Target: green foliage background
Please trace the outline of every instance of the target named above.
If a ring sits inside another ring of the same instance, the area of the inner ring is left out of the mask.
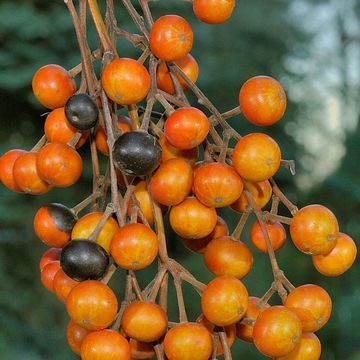
[[[237,94],[242,83],[251,76],[265,74],[281,79],[289,95],[294,85],[303,84],[303,93],[309,91],[305,72],[295,71],[287,66],[287,59],[295,54],[302,62],[311,61],[313,54],[311,43],[319,30],[304,20],[303,26],[295,19],[307,8],[320,22],[323,8],[333,11],[339,21],[328,25],[339,36],[341,47],[336,49],[339,61],[336,66],[343,76],[332,91],[339,95],[340,106],[346,106],[352,98],[354,123],[341,139],[345,152],[338,167],[319,182],[305,188],[282,169],[276,177],[283,190],[300,207],[310,203],[321,203],[331,208],[338,217],[342,231],[347,232],[356,240],[360,236],[359,204],[360,198],[358,157],[359,153],[358,96],[359,84],[347,79],[347,55],[352,48],[359,45],[359,37],[345,26],[348,14],[359,19],[359,1],[335,1],[238,0],[233,17],[225,24],[218,26],[208,26],[196,20],[189,3],[178,0],[152,2],[155,17],[169,13],[184,15],[192,24],[195,35],[195,44],[192,53],[198,61],[201,70],[198,84],[222,111],[237,105]],[[0,356],[2,360],[19,359],[35,360],[46,359],[60,360],[76,358],[67,347],[65,329],[68,319],[64,306],[42,287],[39,278],[38,261],[46,248],[35,236],[32,226],[33,215],[40,206],[49,202],[62,202],[71,208],[89,193],[91,188],[91,171],[88,149],[80,149],[86,163],[81,181],[69,189],[55,189],[40,198],[16,194],[0,186]],[[45,109],[37,104],[31,92],[31,78],[36,69],[47,63],[57,63],[69,69],[79,62],[79,54],[70,18],[62,1],[26,0],[3,0],[0,5],[0,154],[12,148],[30,149],[42,134]],[[326,327],[318,333],[323,345],[323,360],[360,360],[359,335],[358,326],[360,322],[359,299],[360,295],[358,261],[348,273],[337,279],[325,278],[314,270],[310,258],[297,252],[289,240],[287,244],[279,253],[279,262],[295,285],[314,283],[321,285],[331,294],[334,306],[332,318]],[[307,172],[307,158],[303,155],[312,150],[288,130],[289,123],[296,127],[303,118],[311,117],[316,106],[316,96],[306,99],[296,96],[289,96],[288,108],[284,120],[271,128],[257,129],[240,116],[230,121],[243,134],[255,131],[263,131],[274,137],[282,147],[283,158],[296,160],[299,172]],[[253,270],[244,280],[252,295],[261,296],[272,282],[268,257],[253,250],[255,257]],[[188,267],[206,283],[212,278],[200,257],[187,251],[169,228],[169,244],[171,255]],[[253,346],[238,340],[233,348],[234,359],[264,359]],[[190,288],[185,288],[190,319],[195,319],[200,310],[199,300]],[[136,31],[119,3],[117,16],[122,27],[130,31]],[[137,56],[138,52],[120,40],[118,46],[120,54],[127,57]],[[233,229],[239,216],[228,209],[220,213]],[[117,274],[111,282],[121,296],[124,274]],[[327,58],[323,63],[313,62],[320,72],[328,67],[333,58]],[[140,274],[140,282],[145,284],[155,267],[145,274]],[[97,45],[95,34],[91,32],[89,36],[94,50]],[[176,319],[176,306],[171,304],[171,318]],[[344,113],[340,129],[346,128],[346,114]],[[241,240],[249,243],[247,228]],[[325,82],[320,87],[322,93],[330,85]]]

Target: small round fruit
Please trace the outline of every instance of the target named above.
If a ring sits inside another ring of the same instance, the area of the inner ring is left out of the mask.
[[[83,341],[81,347],[81,360],[130,360],[130,345],[128,341],[119,333],[113,330],[105,329],[106,330],[95,331],[88,334]]]
[[[102,125],[99,125],[96,130],[95,137],[96,146],[99,151],[105,155],[109,155],[109,150],[107,142],[107,136],[105,130]],[[131,119],[125,116],[118,116],[117,126],[118,128],[121,132],[121,134],[126,132],[131,131]]]
[[[308,284],[295,288],[288,296],[284,305],[298,316],[302,323],[303,332],[315,332],[322,328],[328,321],[331,315],[332,309],[332,302],[328,293],[322,288],[316,285]]]
[[[142,342],[152,342],[157,340],[164,335],[167,329],[168,321],[166,313],[159,305],[143,301],[137,301],[127,306],[122,316],[121,325],[122,330],[131,338]]]
[[[327,254],[336,246],[337,238],[338,240],[339,227],[336,217],[329,209],[321,205],[308,205],[299,210],[294,216],[290,225],[290,233],[292,241],[299,250],[310,255],[322,255]]]
[[[224,22],[230,18],[233,12],[235,5],[235,0],[193,0],[193,10],[196,17],[203,22],[210,24],[219,24]]]
[[[246,188],[252,196],[255,202],[259,207],[261,209],[268,203],[271,198],[272,194],[272,188],[270,182],[267,180],[259,182],[245,182]],[[244,192],[243,192],[239,199],[234,202],[231,206],[232,209],[239,212],[244,212],[248,210],[249,206],[247,198]]]
[[[256,125],[263,126],[271,125],[279,121],[283,116],[285,112],[287,102],[284,90],[279,82],[268,76],[255,76],[246,81],[241,88],[239,95],[239,101],[241,110],[247,120]]]
[[[35,232],[39,239],[49,246],[57,248],[61,248],[67,244],[70,240],[71,232],[77,220],[77,218],[73,212],[67,207],[61,204],[53,203],[42,207],[37,212],[34,219],[34,226]]]
[[[280,166],[281,156],[281,152],[277,143],[268,135],[260,133],[252,133],[245,136],[239,140],[234,149],[232,158],[234,167],[240,175],[242,177],[246,180],[254,182],[258,182],[266,180],[272,177],[278,170]]]
[[[14,149],[7,152],[0,157],[0,178],[3,184],[9,189],[15,192],[22,192],[21,188],[16,184],[14,177],[13,171],[13,167],[15,162],[18,158],[26,153],[26,151],[18,149]]]
[[[208,134],[210,128],[209,121],[205,114],[199,109],[192,107],[184,107],[173,112],[166,121],[164,127],[164,133],[169,143],[175,147],[184,150],[191,149],[196,147],[203,142]]]
[[[196,323],[182,323],[170,329],[167,333],[164,339],[164,352],[169,360],[208,360],[210,357],[212,352],[213,340],[209,330],[203,325]]]
[[[44,66],[37,70],[32,80],[32,88],[35,96],[40,103],[46,107],[52,109],[63,107],[68,99],[75,93],[76,89],[75,83],[66,70],[61,66],[53,64],[49,64]]]
[[[58,187],[67,187],[73,185],[81,176],[83,168],[83,162],[78,152],[68,145],[60,143],[48,143],[42,148],[38,154],[36,162],[37,169],[39,174],[42,179],[51,184]]]
[[[83,93],[79,93],[71,96],[66,103],[64,108],[66,117],[70,124],[75,128],[81,131],[89,130],[94,127],[97,123],[98,119],[99,111],[98,107],[96,103],[88,94]]]
[[[193,33],[191,27],[187,21],[181,17],[176,15],[166,15],[157,19],[151,29],[149,36],[149,42],[150,48],[153,54],[160,59],[166,61],[175,61],[181,59],[189,53],[193,44]]]
[[[277,360],[319,360],[321,355],[321,345],[320,341],[317,336],[313,333],[304,333],[301,337],[299,342],[296,346],[294,350],[289,353],[289,354],[282,357],[277,358]]]
[[[248,293],[246,288],[240,280],[232,276],[225,275],[216,278],[210,282],[203,292],[201,301],[202,311],[205,316],[209,321],[218,326],[227,326],[237,323],[244,315],[248,306]]]
[[[247,310],[244,316],[247,319],[251,320],[256,321],[260,313],[266,309],[270,307],[270,305],[266,304],[261,308],[259,308],[259,303],[260,299],[257,297],[249,297],[248,309]],[[246,324],[242,324],[241,321],[236,324],[236,333],[239,338],[247,342],[252,343],[253,341],[253,331],[254,325]]]
[[[140,270],[150,265],[155,259],[158,253],[158,240],[154,231],[143,224],[134,223],[132,224],[127,224],[119,229],[112,240],[110,248],[110,253],[117,265],[128,270]]]
[[[157,76],[156,76],[158,88],[172,95],[176,94],[176,91],[174,83],[171,77],[170,72],[167,66],[166,62],[161,62],[157,69]],[[188,54],[182,58],[175,61],[177,65],[182,71],[192,82],[196,83],[199,73],[199,68],[197,63],[193,56]],[[188,90],[188,86],[181,76],[176,72],[176,77],[181,87],[184,91]]]
[[[61,249],[55,248],[50,248],[44,252],[40,260],[39,265],[40,273],[46,265],[50,263],[55,261],[59,261],[61,252]]]
[[[65,115],[64,107],[62,107],[54,110],[49,113],[45,121],[44,129],[46,137],[49,142],[58,142],[66,144],[72,140],[77,133],[77,129],[70,125]],[[84,132],[76,145],[76,149],[77,148],[81,147],[86,141],[90,133]]]
[[[27,152],[22,155],[18,157],[13,166],[13,174],[14,180],[17,185],[23,192],[34,195],[43,194],[50,190],[52,186],[43,180],[39,175],[36,164],[38,154],[34,152]]]
[[[204,255],[205,263],[208,269],[216,276],[226,275],[230,275],[240,279],[246,276],[251,270],[253,262],[253,255],[247,246],[242,242],[236,240],[229,236],[223,236],[212,240],[207,246]]]
[[[156,138],[146,132],[139,130],[131,131],[122,134],[114,144],[113,153],[115,163],[125,174],[130,175],[142,176],[149,174],[156,169],[160,162],[161,158],[161,147]]]
[[[123,106],[128,105],[135,104],[143,100],[147,95],[150,89],[151,83],[150,75],[144,65],[133,59],[127,58],[119,58],[114,60],[103,68],[101,78],[102,86],[108,97],[116,103]]]
[[[76,324],[71,320],[68,323],[66,335],[68,343],[70,347],[75,354],[80,355],[81,351],[81,345],[84,339],[90,332],[90,331]]]
[[[286,232],[282,224],[278,222],[266,222],[266,227],[270,240],[273,250],[276,251],[280,249],[285,244],[286,238]],[[268,253],[267,247],[266,240],[264,235],[262,231],[260,223],[257,220],[252,227],[250,235],[250,239],[255,247],[260,251],[264,253]]]
[[[189,197],[178,205],[172,207],[170,213],[170,223],[173,230],[181,237],[195,239],[200,239],[210,234],[215,228],[217,221],[216,209],[207,207],[201,203],[195,198]]]
[[[140,342],[136,340],[132,339],[129,339],[131,351],[131,359],[136,360],[143,360],[152,359],[155,355],[155,351],[153,345],[150,343]]]
[[[53,284],[53,288],[54,292],[57,297],[61,302],[65,302],[68,295],[73,287],[74,287],[79,283],[68,276],[66,275],[62,269],[60,269],[56,274],[54,278]]]
[[[253,337],[254,343],[258,350],[265,355],[272,358],[284,356],[288,354],[293,350],[300,340],[302,333],[302,329],[301,322],[295,313],[283,306],[273,306],[266,309],[259,315],[254,326],[253,333]]]
[[[198,158],[198,154],[199,152],[198,147],[192,148],[193,149],[183,150],[179,149],[171,145],[167,140],[165,136],[162,136],[159,140],[159,142],[162,148],[162,161],[164,162],[170,159],[177,158],[183,159],[187,161],[188,161],[191,166],[194,166]]]
[[[109,256],[103,247],[94,242],[83,239],[75,239],[71,241],[63,248],[60,259],[61,266],[64,272],[71,278],[78,281],[89,280],[87,279],[96,280],[101,279],[105,274],[109,265]]]
[[[152,197],[160,204],[168,206],[176,205],[180,203],[190,194],[193,183],[193,172],[191,166],[186,160],[180,159],[171,159],[162,163],[159,168],[152,176],[150,182],[150,186]]]
[[[215,163],[211,163],[205,164],[196,169],[194,180],[193,191],[199,201],[200,201],[205,205],[211,207],[225,207],[235,202],[241,195],[243,188],[243,184],[240,177],[232,167],[226,164],[213,162]]]
[[[216,225],[214,229],[208,236],[198,239],[193,239],[181,238],[182,241],[187,248],[194,252],[199,253],[204,253],[208,244],[214,239],[223,236],[227,236],[228,234],[228,229],[227,225],[223,219],[221,217],[217,216],[217,221]]]
[[[41,271],[41,281],[42,283],[49,291],[54,292],[54,279],[57,272],[61,269],[59,261],[55,261],[48,263]]]
[[[78,220],[72,230],[71,235],[71,239],[88,239],[93,233],[95,229],[101,220],[104,213],[102,212],[92,212],[85,215]],[[100,245],[109,253],[110,244],[112,239],[119,227],[119,226],[115,219],[111,217],[109,217],[103,226],[98,234],[96,239],[96,243]]]
[[[113,322],[117,313],[118,307],[117,299],[113,291],[106,285],[98,281],[88,280],[80,283],[71,290],[66,301],[66,308],[71,319],[78,325],[90,330],[98,330],[103,329],[111,325]]]
[[[313,256],[312,260],[315,267],[320,273],[326,276],[333,277],[341,275],[349,269],[355,261],[357,253],[357,248],[355,243],[351,237],[343,233],[339,233],[336,245],[331,252],[325,255],[321,255]]]

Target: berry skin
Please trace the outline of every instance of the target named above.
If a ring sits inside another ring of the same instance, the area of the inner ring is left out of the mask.
[[[235,0],[193,0],[193,10],[196,17],[203,22],[214,25],[223,23],[230,18],[233,12],[235,5]]]

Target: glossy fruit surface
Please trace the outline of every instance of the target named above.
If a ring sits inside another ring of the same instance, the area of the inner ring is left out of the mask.
[[[98,330],[103,329],[111,325],[115,318],[118,308],[117,298],[111,289],[106,285],[98,281],[88,280],[80,283],[71,290],[66,301],[66,308],[71,319],[77,324],[89,330]]]
[[[287,355],[286,356],[277,358],[277,360],[319,360],[321,355],[321,345],[320,341],[317,336],[313,333],[304,333],[301,337],[299,342],[296,346],[294,350]]]
[[[248,307],[244,317],[250,320],[252,320],[256,321],[260,313],[264,310],[270,307],[270,305],[266,304],[261,308],[259,308],[259,300],[261,300],[257,297],[250,296],[249,299]],[[246,324],[242,324],[241,321],[237,323],[236,324],[236,335],[241,339],[247,342],[253,343],[253,331],[254,325]]]
[[[103,216],[103,212],[92,212],[85,215],[78,220],[72,230],[71,235],[71,239],[88,239],[92,234]],[[96,243],[100,245],[109,253],[110,244],[112,239],[119,227],[115,219],[111,217],[109,217],[103,226],[98,234],[96,239]]]
[[[97,128],[95,135],[95,140],[97,149],[105,155],[109,155],[109,149],[107,143],[107,138],[105,130],[101,124]],[[131,119],[125,116],[118,116],[117,126],[119,130],[123,133],[127,132],[131,130]]]
[[[160,204],[168,206],[176,205],[183,201],[190,193],[193,183],[193,172],[191,166],[186,160],[180,159],[171,159],[162,163],[157,171],[152,175],[150,182],[150,186],[152,197]]]
[[[303,332],[315,332],[322,328],[328,321],[331,315],[332,309],[332,302],[328,293],[321,287],[316,285],[308,284],[296,288],[289,294],[285,303],[285,306],[295,313],[298,316],[302,323]]]
[[[292,351],[300,340],[302,333],[302,329],[301,322],[295,313],[283,306],[273,306],[266,309],[259,315],[254,326],[253,333],[253,337],[254,343],[258,350],[265,355],[272,358],[275,357],[285,356]]]
[[[236,240],[229,236],[223,236],[212,240],[207,246],[204,255],[205,263],[208,269],[216,276],[226,275],[230,275],[240,279],[247,275],[252,268],[253,260],[253,255],[247,246],[242,242]]]
[[[72,126],[80,131],[88,130],[94,127],[97,123],[98,119],[99,111],[98,107],[96,103],[88,94],[82,93],[78,93],[70,97],[66,103],[64,108],[66,117],[68,121]]]
[[[48,143],[42,148],[38,154],[36,164],[38,172],[41,178],[52,185],[60,187],[67,187],[73,185],[81,176],[83,168],[83,163],[81,157],[73,148],[68,145],[60,143]]]
[[[77,220],[77,218],[73,212],[67,207],[61,204],[54,203],[41,207],[37,212],[34,219],[34,230],[39,239],[49,246],[57,248],[61,248],[67,244],[70,239],[71,232]]]
[[[34,152],[26,152],[17,158],[13,166],[13,174],[14,180],[16,184],[21,190],[26,193],[36,195],[45,193],[50,190],[52,186],[43,180],[39,175],[36,164],[38,154]]]
[[[54,292],[54,284],[53,286],[55,276],[56,274],[60,269],[60,262],[58,261],[53,261],[44,266],[42,270],[41,271],[41,281],[42,283],[49,291]]]
[[[81,351],[81,345],[84,339],[90,332],[90,331],[76,324],[71,320],[70,320],[67,327],[66,335],[68,343],[72,350],[75,354],[80,355]]]
[[[89,280],[97,280],[102,278],[105,274],[109,265],[109,256],[103,247],[92,241],[81,239],[74,239],[64,247],[61,254],[60,260],[62,268],[67,275],[71,278],[78,281]]]
[[[206,23],[211,24],[219,24],[224,22],[230,18],[233,12],[235,5],[235,0],[193,0],[193,10],[196,17],[200,20]]]
[[[182,241],[187,248],[194,252],[199,253],[204,253],[208,244],[214,239],[219,237],[228,235],[228,229],[227,225],[223,219],[221,217],[217,216],[217,221],[216,225],[214,229],[210,234],[205,237],[197,239],[193,239],[181,238]]]
[[[284,90],[279,82],[268,76],[255,76],[245,82],[241,88],[239,95],[239,100],[241,111],[248,120],[255,125],[264,126],[272,125],[281,119],[285,112],[287,102]]]
[[[176,158],[180,158],[185,160],[188,161],[191,166],[195,165],[196,162],[198,158],[198,154],[199,152],[198,147],[192,148],[193,149],[183,150],[179,149],[171,145],[167,140],[165,136],[162,136],[159,140],[159,142],[162,148],[162,161],[164,162],[170,159]]]
[[[164,339],[164,350],[166,355],[169,360],[208,360],[212,352],[213,340],[209,331],[205,326],[195,323],[182,323],[170,329],[167,333]]]
[[[227,326],[237,323],[244,315],[248,306],[248,293],[246,288],[241,281],[234,277],[225,275],[216,278],[210,282],[203,292],[201,301],[202,311],[206,318],[215,325],[222,326]]]
[[[65,115],[64,107],[61,107],[54,110],[49,113],[45,121],[44,129],[46,137],[49,142],[59,142],[65,144],[71,141],[76,134],[77,133],[77,129],[70,125]],[[87,139],[89,134],[88,132],[84,132],[76,145],[76,149],[80,147],[85,143]]]
[[[149,42],[150,48],[153,54],[160,59],[166,61],[175,61],[181,59],[189,53],[193,44],[193,33],[191,27],[187,21],[181,17],[176,15],[166,15],[157,19],[151,29],[149,36]]]
[[[168,322],[166,313],[159,305],[143,301],[139,301],[132,303],[126,307],[122,317],[121,324],[122,329],[129,337],[142,342],[152,342],[158,339],[164,335],[167,329]]]
[[[122,335],[117,332],[113,330],[106,329],[104,330],[96,331],[92,332],[86,336],[82,343],[81,348],[81,360],[130,360],[130,344]]]
[[[286,232],[282,224],[277,222],[270,222],[266,223],[266,228],[274,251],[278,250],[285,244],[286,238]],[[254,246],[260,251],[266,253],[268,252],[266,242],[265,236],[262,231],[260,224],[257,220],[252,227],[250,235],[250,239]]]
[[[117,58],[103,68],[101,79],[103,88],[109,98],[119,105],[129,105],[138,103],[146,97],[150,89],[151,81],[150,76],[145,66],[133,59],[127,58]]]
[[[223,163],[214,163],[216,162],[202,165],[195,171],[193,190],[198,200],[202,202],[205,205],[211,207],[225,207],[235,202],[241,195],[243,188],[243,184],[240,177],[232,167]]]
[[[53,289],[55,294],[60,301],[65,302],[68,295],[72,288],[76,286],[79,283],[66,275],[62,269],[60,269],[56,274],[54,278],[53,285]]]
[[[161,159],[161,154],[162,150],[160,145],[155,137],[141,130],[127,132],[120,136],[114,145],[113,152],[114,160],[117,166],[126,174],[139,176],[146,175],[154,171],[159,164]]]
[[[321,205],[308,205],[299,210],[294,216],[290,225],[290,233],[292,241],[299,250],[307,254],[314,255],[321,255],[329,253],[336,245],[339,231],[339,226],[335,215],[327,208]]]
[[[13,171],[13,167],[15,162],[20,156],[25,154],[27,152],[19,149],[15,149],[7,152],[0,157],[0,178],[2,182],[6,187],[15,192],[22,192],[21,188],[16,184],[14,177]]]
[[[33,92],[38,101],[47,108],[53,109],[63,107],[68,99],[75,93],[76,89],[75,83],[66,70],[61,66],[54,64],[50,64],[44,66],[37,70],[32,80],[32,86]]]
[[[161,62],[157,69],[157,76],[156,76],[158,88],[170,94],[175,95],[176,91],[174,83],[170,75],[170,72],[165,62]],[[199,68],[197,63],[193,56],[189,54],[179,59],[175,62],[178,66],[191,81],[195,83],[198,77],[199,73]],[[181,87],[184,91],[188,90],[188,87],[186,83],[178,73],[176,73],[176,77],[178,80]]]
[[[118,265],[123,268],[131,270],[139,270],[144,268],[151,264],[155,259],[158,253],[158,241],[155,232],[143,224],[135,223],[133,224],[127,224],[119,229],[113,238],[111,243],[110,250],[111,255],[116,263]]]
[[[205,114],[199,109],[192,107],[185,107],[177,110],[172,113],[165,122],[164,131],[166,138],[170,144],[177,148],[184,150],[195,148],[205,140],[210,128],[209,121]]]
[[[216,209],[207,207],[198,201],[196,198],[188,197],[180,204],[172,207],[170,213],[170,223],[173,230],[181,237],[195,239],[203,238],[211,233],[215,228],[217,221]]]
[[[41,272],[45,266],[50,263],[54,261],[59,261],[60,259],[61,249],[55,248],[50,248],[44,252],[39,262],[39,268]]]
[[[245,182],[246,188],[252,196],[255,202],[259,207],[261,209],[268,203],[271,198],[272,194],[272,188],[270,182],[267,180],[259,182]],[[231,206],[232,209],[239,212],[245,212],[249,206],[247,198],[244,192],[243,192],[239,199],[234,202]]]
[[[234,149],[232,158],[234,167],[241,176],[246,180],[254,182],[258,182],[266,180],[273,176],[278,170],[280,166],[281,156],[281,152],[277,143],[268,135],[260,133],[253,133],[245,136],[239,140]]]
[[[356,245],[354,241],[351,237],[346,234],[340,232],[335,247],[331,251],[331,252],[325,255],[321,255],[313,256],[312,260],[315,267],[321,274],[332,277],[341,275],[349,269],[355,261],[357,253],[357,249]]]

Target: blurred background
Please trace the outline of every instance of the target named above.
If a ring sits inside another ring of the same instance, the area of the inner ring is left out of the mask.
[[[288,98],[286,115],[281,122],[270,128],[258,128],[248,123],[241,115],[228,121],[243,134],[258,131],[264,132],[274,137],[281,147],[284,159],[295,159],[298,172],[294,178],[283,168],[275,177],[284,193],[300,207],[313,203],[320,203],[330,208],[338,218],[341,230],[357,240],[360,236],[359,100],[360,96],[360,0],[251,0],[237,0],[233,16],[227,23],[217,26],[204,25],[194,17],[190,3],[179,0],[165,0],[151,3],[155,18],[163,14],[174,13],[184,16],[193,26],[195,41],[192,53],[200,65],[200,76],[197,83],[222,112],[238,105],[238,92],[245,80],[256,75],[269,75],[278,79],[285,88]],[[68,318],[63,305],[41,285],[38,264],[40,258],[46,247],[35,236],[32,223],[34,214],[40,206],[50,202],[60,202],[71,207],[91,193],[91,169],[88,145],[79,150],[86,163],[83,176],[77,184],[68,189],[55,189],[40,197],[16,194],[0,185],[0,356],[2,360],[18,359],[35,360],[49,359],[58,360],[78,358],[68,348],[65,333]],[[27,0],[2,0],[0,6],[0,154],[14,148],[30,150],[42,133],[46,110],[36,102],[31,90],[31,80],[34,73],[41,65],[56,63],[69,69],[79,63],[80,57],[71,21],[63,1]],[[278,254],[279,263],[296,286],[308,283],[315,283],[326,288],[333,300],[333,314],[327,326],[318,332],[323,348],[322,360],[360,360],[359,261],[340,278],[325,278],[314,269],[310,257],[298,252],[289,239],[286,245]],[[260,254],[250,245],[255,257],[254,267],[244,281],[253,296],[262,296],[272,281],[268,255]],[[202,256],[190,253],[168,228],[168,236],[171,255],[192,270],[202,281],[207,282],[214,277],[205,268]],[[254,346],[239,340],[233,346],[234,359],[264,359]],[[200,312],[200,301],[190,288],[185,287],[189,316],[193,321]],[[117,16],[121,28],[136,32],[118,1]],[[118,48],[121,56],[136,58],[140,53],[119,39]],[[110,283],[121,297],[124,284],[123,274],[119,270]],[[229,210],[219,212],[233,229],[240,215]],[[139,273],[141,286],[154,275],[155,265],[145,274]],[[97,48],[97,39],[91,28],[89,35],[92,50]],[[170,305],[171,319],[176,320],[176,303]],[[249,228],[242,234],[242,241],[249,243]],[[106,160],[103,156],[101,160],[104,168]]]

